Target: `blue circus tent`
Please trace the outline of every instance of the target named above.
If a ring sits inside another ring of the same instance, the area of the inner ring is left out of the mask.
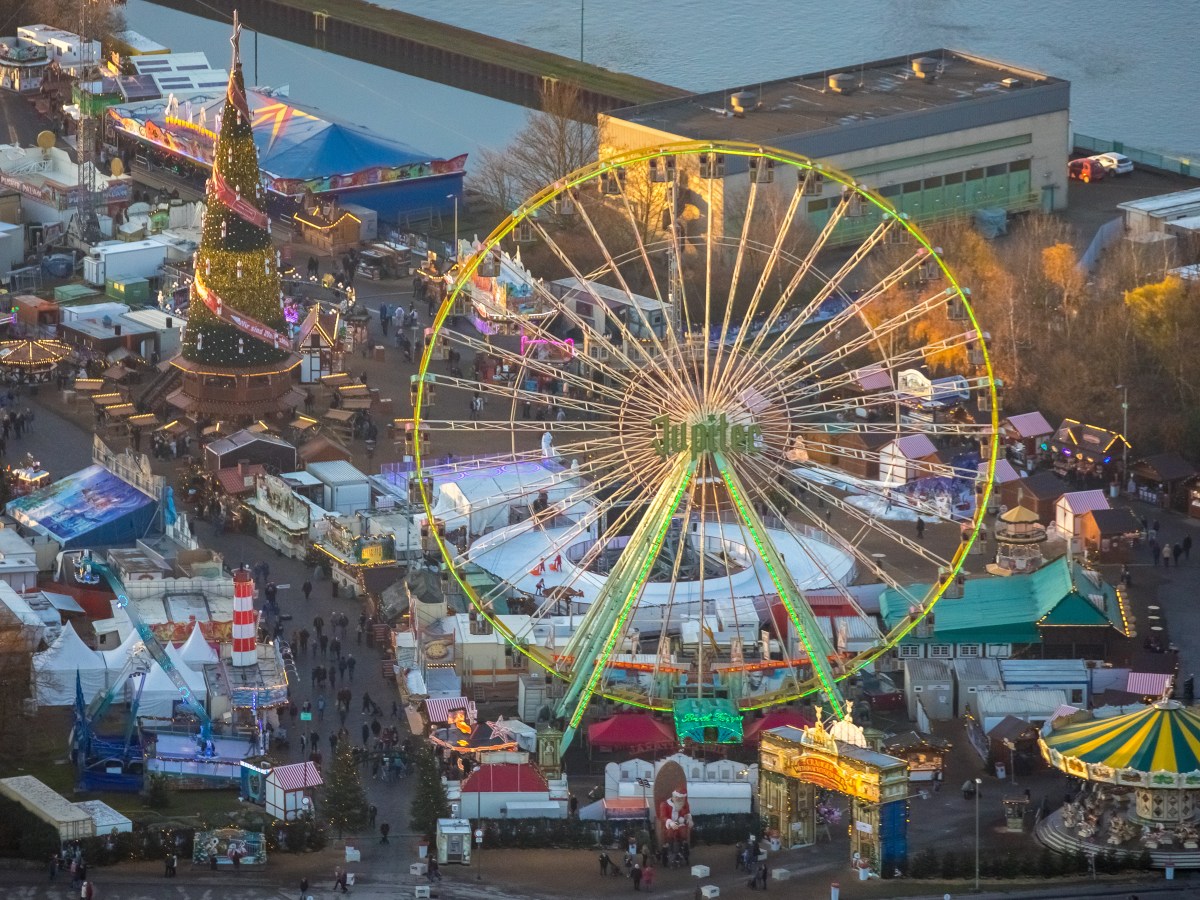
[[[28,528],[54,540],[64,549],[82,546],[99,546],[126,543],[145,536],[157,510],[157,501],[101,465],[95,464],[59,480],[40,490],[10,501],[6,508],[9,515]]]
[[[377,134],[365,127],[340,121],[317,110],[276,95],[250,90],[246,91],[259,163],[268,188],[278,195],[297,197],[307,192],[374,209],[385,219],[422,210],[446,211],[454,202],[447,195],[460,195],[467,155],[442,160],[400,141]],[[172,97],[115,106],[107,110],[116,129],[140,141],[209,167],[225,98],[224,90],[192,94],[181,102]]]

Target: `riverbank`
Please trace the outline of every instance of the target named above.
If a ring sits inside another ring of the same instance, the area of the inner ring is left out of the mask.
[[[539,107],[542,86],[550,80],[578,85],[585,110],[590,116],[599,111],[685,95],[688,91],[626,73],[616,72],[556,54],[357,0],[150,0],[159,5],[209,19],[229,21],[235,6],[247,29],[533,108]]]

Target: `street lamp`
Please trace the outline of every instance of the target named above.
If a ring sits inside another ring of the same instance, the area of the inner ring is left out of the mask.
[[[452,199],[454,204],[454,242],[453,259],[457,262],[459,250],[459,216],[458,212],[459,204],[458,194],[445,195],[447,199]]]
[[[975,791],[975,883],[974,890],[977,894],[980,890],[980,812],[980,798],[982,779],[978,777],[974,779],[976,788]]]
[[[1115,389],[1123,392],[1123,400],[1122,404],[1123,418],[1122,435],[1123,445],[1122,449],[1123,457],[1121,478],[1123,483],[1119,487],[1119,492],[1123,492],[1128,481],[1128,443],[1127,439],[1128,427],[1128,412],[1129,408],[1128,399],[1128,385],[1117,385]]]

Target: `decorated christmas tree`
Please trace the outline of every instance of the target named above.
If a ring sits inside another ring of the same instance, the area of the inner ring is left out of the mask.
[[[366,822],[368,807],[367,798],[349,740],[339,743],[326,779],[324,788],[323,811],[331,826],[336,829],[340,838],[345,832],[354,832]]]
[[[232,66],[212,164],[200,247],[195,256],[195,274],[181,356],[187,361],[235,370],[281,363],[291,355],[280,302],[280,281],[276,253],[271,242],[265,204],[239,52],[240,25],[235,12]]]
[[[450,816],[450,807],[445,786],[441,779],[437,760],[431,748],[426,747],[418,752],[415,767],[416,782],[410,808],[410,826],[412,831],[431,840],[435,837],[437,820]]]

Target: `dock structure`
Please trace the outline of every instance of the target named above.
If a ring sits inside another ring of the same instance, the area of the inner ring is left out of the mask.
[[[247,29],[532,108],[539,108],[544,84],[566,83],[578,86],[583,112],[590,118],[602,111],[685,96],[690,92],[678,88],[396,10],[385,9],[363,0],[150,0],[156,4],[217,21],[230,21],[235,7]]]

